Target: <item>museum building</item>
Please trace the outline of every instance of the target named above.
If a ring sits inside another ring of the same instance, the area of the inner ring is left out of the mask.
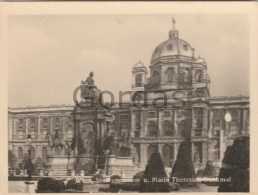
[[[101,91],[95,86],[92,73],[88,78],[79,88],[81,99],[75,101],[75,105],[58,105],[17,108],[8,108],[8,146],[14,153],[18,160],[18,165],[22,166],[23,159],[28,150],[27,141],[28,134],[33,139],[30,148],[33,163],[40,156],[49,166],[54,165],[54,159],[68,156],[81,156],[75,168],[76,161],[73,163],[71,169],[87,170],[96,168],[107,169],[115,171],[122,169],[143,170],[153,152],[160,152],[165,167],[171,167],[175,161],[180,144],[187,139],[191,142],[192,150],[192,157],[196,170],[203,168],[208,160],[220,164],[227,146],[233,143],[234,138],[241,136],[249,136],[249,122],[250,118],[249,97],[242,96],[228,97],[210,97],[210,81],[207,70],[207,64],[203,58],[195,57],[195,49],[187,42],[179,38],[179,33],[174,23],[167,40],[159,44],[152,53],[149,69],[140,61],[132,67],[132,101],[127,103],[116,103],[111,107],[100,106],[98,97]],[[105,156],[108,161],[102,162],[106,166],[101,166],[101,156]],[[87,167],[77,165],[87,165]]]

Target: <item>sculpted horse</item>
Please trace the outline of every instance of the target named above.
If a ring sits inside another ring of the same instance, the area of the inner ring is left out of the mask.
[[[47,136],[48,141],[48,145],[52,148],[57,148],[63,150],[63,149],[67,149],[67,148],[69,144],[64,141],[64,139],[62,139],[60,135],[56,133],[54,136],[49,133]]]

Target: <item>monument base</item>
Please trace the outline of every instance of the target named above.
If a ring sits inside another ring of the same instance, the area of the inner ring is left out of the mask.
[[[74,165],[76,161],[76,157],[75,156],[61,155],[50,155],[52,156],[48,156],[48,160],[47,164],[48,174],[50,176],[67,176],[71,174],[71,170],[74,170]]]
[[[138,166],[133,163],[133,157],[118,157],[114,155],[111,155],[108,157],[107,170],[108,175],[118,175],[122,177],[123,178],[132,178],[135,174],[139,172],[139,170]]]

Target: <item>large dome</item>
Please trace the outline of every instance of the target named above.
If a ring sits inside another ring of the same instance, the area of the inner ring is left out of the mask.
[[[194,57],[194,50],[189,43],[183,40],[178,38],[178,31],[177,31],[174,26],[173,28],[169,33],[169,39],[163,42],[157,46],[152,55],[151,61],[155,60],[161,57],[169,56],[173,56],[178,55],[189,57]]]

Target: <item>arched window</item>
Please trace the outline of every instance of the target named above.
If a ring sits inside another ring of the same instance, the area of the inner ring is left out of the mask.
[[[30,148],[31,152],[31,155],[30,156],[33,161],[35,158],[35,148],[33,147]]]
[[[35,127],[33,126],[31,126],[29,133],[31,136],[31,138],[35,139],[36,137]]]
[[[170,145],[165,145],[164,147],[163,145],[162,152],[162,157],[164,165],[164,166],[169,167],[171,167],[171,160],[172,160],[174,155],[173,152],[173,147],[169,146]]]
[[[250,112],[248,112],[247,119],[246,118],[247,122],[246,120],[247,126],[246,132],[249,136],[250,128]]]
[[[24,139],[24,134],[23,129],[24,128],[20,127],[18,133],[18,139]]]
[[[149,160],[152,154],[158,152],[158,148],[157,145],[149,145],[147,149],[147,160]]]
[[[231,110],[230,113],[232,118],[230,123],[229,126],[230,134],[233,135],[237,135],[241,132],[238,131],[240,130],[239,128],[238,115],[238,111],[236,110]]]
[[[162,125],[163,133],[164,136],[173,136],[174,135],[174,131],[173,124],[171,121],[165,120],[167,121],[164,121]]]
[[[42,157],[44,160],[47,159],[47,149],[48,148],[44,147],[42,149]]]
[[[136,86],[140,87],[143,86],[143,78],[142,74],[137,74],[135,78],[135,82]]]
[[[152,75],[154,84],[158,84],[159,82],[159,73],[156,71],[154,71]]]
[[[219,136],[220,135],[221,125],[221,120],[216,120],[213,124],[213,135],[215,136]]]
[[[175,81],[175,72],[173,68],[168,68],[165,73],[166,84],[167,83],[173,83],[171,82]]]
[[[195,78],[196,82],[201,82],[203,78],[203,74],[202,71],[197,71],[195,75]]]
[[[68,127],[67,133],[67,137],[68,139],[72,139],[73,137],[73,132],[72,127],[70,124]]]
[[[150,121],[148,124],[148,129],[147,127],[148,131],[148,136],[157,136],[158,134],[158,130],[157,125],[154,121]]]
[[[186,67],[184,70],[183,68],[182,75],[182,79],[183,83],[189,83],[190,81],[190,73],[188,69]]]
[[[42,139],[46,139],[47,132],[47,128],[48,127],[44,126],[41,133],[42,135],[41,134],[42,138]]]
[[[23,158],[23,149],[24,148],[20,147],[18,149],[18,160],[22,160]]]
[[[238,121],[236,120],[232,120],[230,123],[230,134],[233,135],[238,135],[239,134]]]
[[[231,110],[230,113],[233,121],[234,119],[237,120],[238,118],[238,111],[236,110]]]
[[[180,136],[184,136],[184,137],[189,135],[190,133],[190,131],[189,126],[186,120],[181,120],[183,121],[180,121],[178,126],[179,134]]]
[[[222,110],[218,110],[214,112],[213,121],[213,134],[215,135],[219,135],[219,131],[224,128],[221,126],[223,126],[224,116],[224,112]]]
[[[46,118],[44,118],[42,119],[43,123],[47,123],[48,121],[48,119]]]

